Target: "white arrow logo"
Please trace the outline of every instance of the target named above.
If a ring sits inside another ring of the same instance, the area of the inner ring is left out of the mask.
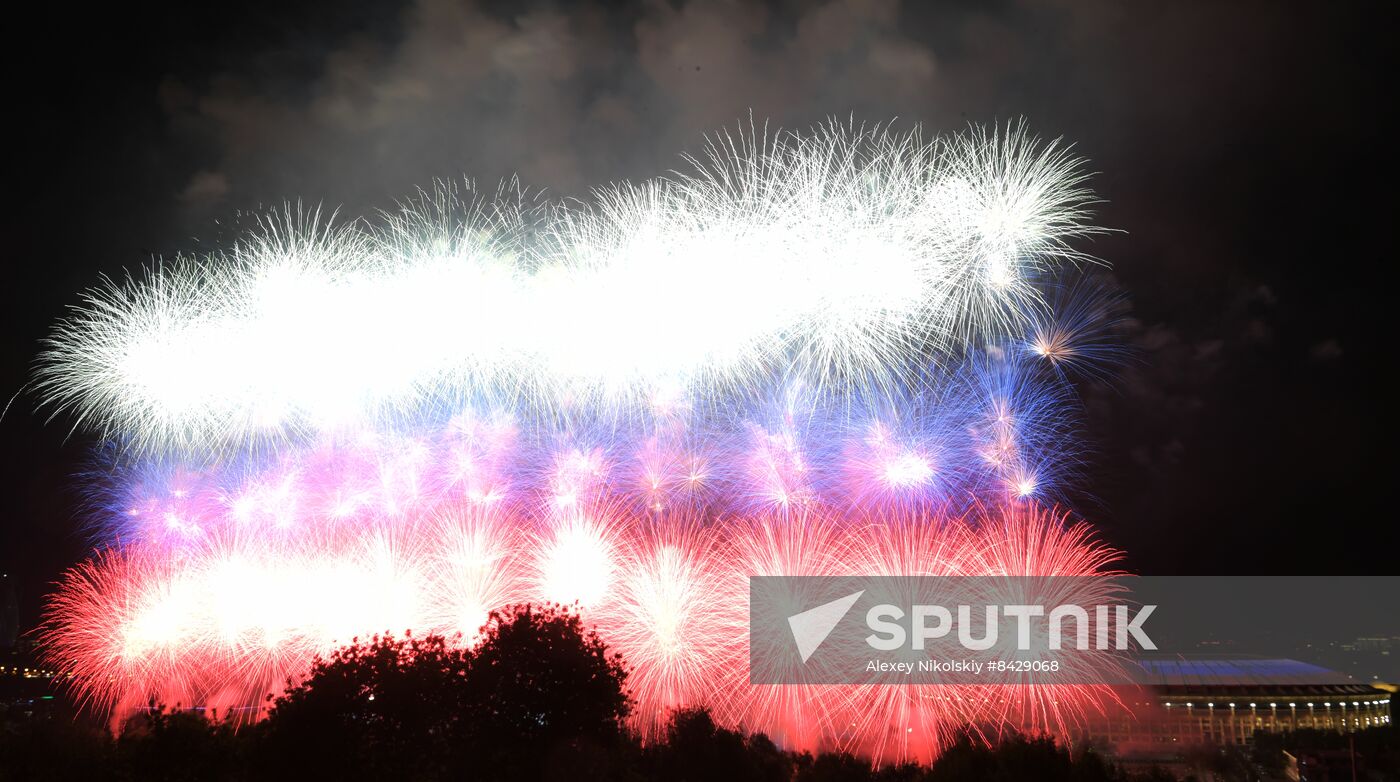
[[[862,589],[861,591],[821,605],[789,617],[788,620],[803,663],[807,662],[863,593]]]

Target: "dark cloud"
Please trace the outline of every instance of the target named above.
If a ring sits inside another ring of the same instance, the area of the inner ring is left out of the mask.
[[[197,201],[204,210],[279,199],[291,194],[365,206],[431,182],[436,177],[470,176],[487,180],[518,174],[531,185],[573,194],[611,179],[657,173],[697,147],[700,137],[750,114],[782,123],[805,124],[854,111],[882,121],[902,112],[926,112],[941,83],[933,48],[903,32],[898,2],[850,0],[811,5],[793,15],[757,3],[647,3],[609,14],[589,8],[542,7],[504,16],[470,3],[418,0],[404,7],[393,36],[350,35],[324,52],[306,81],[290,85],[280,72],[250,66],[200,76],[197,86],[175,77],[163,89],[178,139],[207,150],[207,166],[192,172],[185,192],[208,196]],[[276,52],[262,52],[258,59],[281,59]]]
[[[1315,361],[1324,362],[1339,360],[1344,355],[1344,351],[1338,341],[1334,339],[1328,339],[1319,342],[1312,346],[1310,351],[1310,355]]]

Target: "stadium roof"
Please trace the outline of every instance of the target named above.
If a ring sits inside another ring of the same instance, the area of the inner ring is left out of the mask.
[[[1375,688],[1348,675],[1312,664],[1290,659],[1242,658],[1218,659],[1163,658],[1138,660],[1146,675],[1143,683],[1162,690],[1173,691],[1304,691],[1325,695],[1359,694],[1373,692]]]
[[[1148,675],[1148,683],[1160,686],[1340,685],[1359,684],[1353,677],[1312,664],[1289,659],[1151,659],[1138,661]]]

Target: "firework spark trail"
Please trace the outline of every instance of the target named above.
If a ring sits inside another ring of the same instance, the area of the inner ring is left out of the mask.
[[[612,599],[595,614],[599,630],[633,667],[628,686],[638,704],[634,720],[646,739],[660,734],[670,713],[678,708],[703,706],[717,712],[727,699],[726,677],[742,654],[738,641],[744,617],[738,612],[729,543],[722,528],[705,525],[700,518],[682,516],[662,519],[659,524],[641,526],[624,541],[617,587]]]
[[[641,515],[686,511],[721,515],[790,510],[818,502],[847,509],[852,518],[875,509],[957,513],[978,502],[1061,497],[1078,471],[1079,459],[1072,438],[1074,417],[1064,385],[1027,378],[1023,359],[1003,352],[948,373],[945,390],[859,412],[825,405],[819,398],[784,392],[779,403],[754,405],[749,420],[663,420],[650,426],[589,425],[576,419],[557,430],[544,425],[522,430],[519,414],[500,410],[488,414],[460,413],[422,431],[343,431],[268,455],[233,458],[214,466],[192,467],[178,461],[148,460],[132,465],[103,463],[96,472],[117,483],[98,496],[100,542],[159,539],[175,546],[225,527],[280,534],[305,525],[344,526],[423,515],[452,500],[502,506],[516,519],[547,519],[552,513],[597,502],[620,504]]]
[[[760,725],[770,721],[787,727],[795,744],[859,753],[881,760],[928,760],[951,737],[966,716],[956,708],[966,687],[889,686],[865,685],[778,687],[758,691],[744,703],[757,714],[748,724]],[[758,574],[781,575],[953,576],[967,574],[966,563],[979,544],[972,527],[965,519],[908,513],[869,518],[845,535],[818,522],[809,529],[785,528],[759,539],[769,544],[760,551],[773,552],[750,567],[768,568]],[[812,605],[816,596],[793,595],[797,605]],[[785,712],[798,718],[783,721]]]
[[[1002,350],[950,374],[946,390],[844,416],[791,387],[749,409],[750,424],[661,415],[650,427],[620,428],[575,421],[559,431],[522,430],[514,413],[457,414],[438,431],[342,432],[273,454],[197,469],[161,460],[128,469],[125,491],[109,497],[108,535],[127,544],[72,573],[51,613],[52,655],[75,673],[83,695],[117,714],[152,697],[248,713],[314,656],[354,637],[397,629],[473,637],[489,610],[520,600],[577,603],[633,665],[638,730],[653,736],[672,707],[709,704],[725,722],[764,731],[792,747],[840,747],[884,758],[928,759],[962,723],[1063,728],[1112,697],[1086,688],[752,687],[737,660],[745,660],[748,575],[1094,573],[1106,568],[1105,553],[1080,529],[1040,513],[1005,485],[1008,457],[1061,445],[1059,393],[1021,379],[1022,361]],[[70,630],[93,616],[107,617],[82,634]],[[988,458],[987,442],[998,444],[1001,460]]]
[[[1127,303],[1121,294],[1101,280],[1090,278],[1081,278],[1048,286],[1044,296],[1045,307],[1033,313],[1023,349],[1063,374],[1097,376],[1116,364],[1124,352],[1121,341]]]
[[[1022,322],[1038,295],[1032,281],[1043,270],[1082,259],[1067,240],[1093,231],[1083,211],[1088,200],[1078,162],[1056,145],[1038,145],[1018,129],[927,140],[918,135],[830,124],[808,135],[755,133],[718,137],[691,173],[601,190],[591,206],[544,204],[508,187],[493,197],[424,196],[378,224],[334,224],[315,212],[290,211],[239,243],[225,258],[183,259],[97,290],[55,331],[38,378],[48,404],[137,451],[203,454],[420,412],[426,404],[524,388],[521,398],[550,409],[565,400],[610,399],[624,408],[676,382],[708,399],[722,389],[752,389],[777,365],[836,388],[897,387],[933,353],[957,353],[994,327]]]
[[[1001,524],[984,508],[969,522],[958,515],[963,507],[1016,507],[1019,493],[1006,492],[1003,465],[987,457],[980,427],[999,416],[994,440],[1008,454],[1056,443],[1055,430],[1037,436],[1042,407],[1053,423],[1060,407],[1035,383],[1014,382],[1019,363],[989,372],[1010,354],[1002,353],[952,375],[947,392],[842,417],[792,389],[750,410],[762,423],[743,425],[662,418],[654,427],[629,430],[576,424],[558,432],[522,432],[513,413],[453,415],[442,431],[341,433],[266,457],[201,470],[159,462],[138,466],[109,504],[109,535],[130,543],[72,575],[51,615],[55,659],[65,660],[87,697],[117,713],[155,697],[255,715],[260,695],[277,690],[312,657],[352,638],[395,629],[473,636],[489,609],[520,600],[577,603],[633,665],[638,730],[653,736],[671,707],[708,704],[726,722],[769,733],[791,747],[841,747],[884,758],[929,759],[961,724],[1021,724],[1047,729],[1067,725],[1112,696],[1073,688],[988,691],[965,687],[751,687],[736,660],[746,660],[747,575],[1030,573],[1096,572],[1101,554],[1082,528],[1061,534],[1062,521],[1032,514]],[[110,616],[104,635],[72,634],[72,623]],[[923,453],[929,466],[909,466],[910,455]],[[1066,564],[1045,554],[1087,557]]]
[[[66,575],[46,614],[46,652],[85,701],[117,718],[152,698],[257,716],[264,697],[339,643],[381,632],[441,633],[472,644],[490,610],[521,601],[572,603],[633,666],[634,727],[653,738],[674,707],[706,705],[725,723],[768,733],[792,749],[840,748],[887,760],[932,758],[958,728],[1061,730],[1114,699],[1107,689],[1005,681],[979,686],[751,686],[746,675],[749,575],[1003,575],[1090,575],[1112,576],[1113,554],[1053,505],[1079,475],[1074,383],[1112,357],[1118,300],[1067,273],[1088,259],[1069,243],[1092,232],[1081,164],[1057,144],[1039,144],[1018,127],[939,138],[831,123],[806,134],[747,130],[715,137],[685,173],[600,189],[588,203],[547,201],[509,181],[494,193],[442,185],[372,222],[335,223],[315,210],[286,209],[219,256],[179,260],[94,291],[52,337],[37,379],[47,405],[105,439],[93,476],[98,552]]]
[[[1032,509],[985,510],[977,519],[915,517],[874,519],[853,529],[837,512],[813,507],[754,519],[705,524],[693,516],[643,523],[596,508],[565,518],[552,537],[533,542],[518,533],[522,523],[468,503],[455,515],[438,515],[404,523],[365,525],[289,539],[263,535],[208,537],[174,555],[159,545],[133,545],[106,552],[71,572],[57,595],[46,631],[51,658],[63,664],[83,698],[118,714],[155,698],[167,703],[196,704],[255,719],[264,695],[277,692],[312,659],[354,638],[381,632],[443,633],[469,644],[490,609],[543,597],[577,604],[633,668],[634,722],[643,735],[654,736],[671,709],[686,705],[708,705],[726,722],[766,732],[789,747],[854,749],[882,759],[930,758],[960,726],[1019,726],[1058,731],[1111,702],[1110,690],[1007,682],[1000,685],[762,687],[748,684],[746,660],[749,575],[1108,575],[1113,554],[1057,515]],[[990,597],[1004,602],[1018,597],[1010,591]]]

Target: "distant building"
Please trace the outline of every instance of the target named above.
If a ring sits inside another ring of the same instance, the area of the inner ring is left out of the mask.
[[[1390,723],[1393,687],[1367,684],[1340,673],[1296,660],[1242,658],[1238,659],[1164,659],[1139,662],[1147,672],[1147,688],[1132,711],[1106,717],[1090,727],[1089,732],[1095,739],[1111,742],[1118,752],[1154,754],[1179,746],[1196,744],[1251,745],[1256,733],[1313,728],[1347,733]]]

